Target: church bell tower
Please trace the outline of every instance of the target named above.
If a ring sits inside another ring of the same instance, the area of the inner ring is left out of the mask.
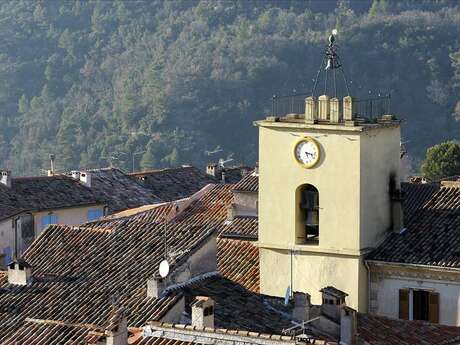
[[[363,261],[364,256],[390,232],[399,230],[400,226],[397,195],[399,190],[400,150],[400,123],[388,113],[389,97],[359,100],[349,96],[347,81],[337,51],[334,34],[329,37],[329,43],[318,76],[325,74],[324,93],[317,97],[315,93],[319,80],[317,76],[312,94],[274,98],[271,116],[255,123],[259,130],[259,233],[261,293],[272,295],[285,296],[286,291],[300,291],[310,293],[313,303],[321,303],[320,289],[326,286],[332,286],[349,294],[347,304],[360,311],[366,311],[367,306],[368,276]],[[346,92],[341,98],[337,97],[336,76],[340,72],[344,80]],[[329,83],[333,85],[331,95],[327,95]]]

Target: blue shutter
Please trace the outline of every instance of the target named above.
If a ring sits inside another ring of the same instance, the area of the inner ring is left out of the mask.
[[[12,252],[11,247],[5,247],[3,250],[4,256],[4,260],[5,266],[9,264],[12,260]]]
[[[92,221],[97,220],[103,216],[103,211],[100,209],[91,209],[93,210],[88,210],[88,214],[87,217],[88,221]]]
[[[54,214],[49,214],[47,215],[42,217],[42,229],[46,228],[48,225],[53,224],[58,224],[58,216]]]

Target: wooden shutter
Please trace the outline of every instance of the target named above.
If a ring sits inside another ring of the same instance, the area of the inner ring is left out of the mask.
[[[399,292],[399,318],[401,319],[408,320],[409,318],[409,290],[407,289],[400,289]]]
[[[435,293],[431,292],[429,294],[429,321],[433,323],[439,323],[439,293]]]

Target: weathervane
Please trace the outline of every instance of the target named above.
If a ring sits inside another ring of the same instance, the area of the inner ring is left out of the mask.
[[[324,56],[322,60],[321,64],[316,76],[312,92],[312,96],[314,96],[321,72],[324,71],[325,76],[324,79],[324,94],[327,94],[328,82],[328,72],[332,70],[334,97],[337,97],[337,91],[336,70],[339,70],[342,74],[347,94],[348,95],[350,94],[346,77],[342,67],[342,63],[338,54],[338,50],[339,46],[335,44],[336,38],[338,33],[336,29],[334,29],[328,39],[329,43],[325,50]]]

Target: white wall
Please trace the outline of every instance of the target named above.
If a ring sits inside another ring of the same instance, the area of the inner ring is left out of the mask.
[[[431,279],[413,276],[413,277],[394,276],[392,277],[373,274],[371,280],[371,293],[373,312],[379,315],[395,318],[399,318],[399,290],[411,288],[425,290],[439,293],[439,321],[443,324],[460,326],[460,271],[457,277],[441,279],[439,275],[433,274]]]

